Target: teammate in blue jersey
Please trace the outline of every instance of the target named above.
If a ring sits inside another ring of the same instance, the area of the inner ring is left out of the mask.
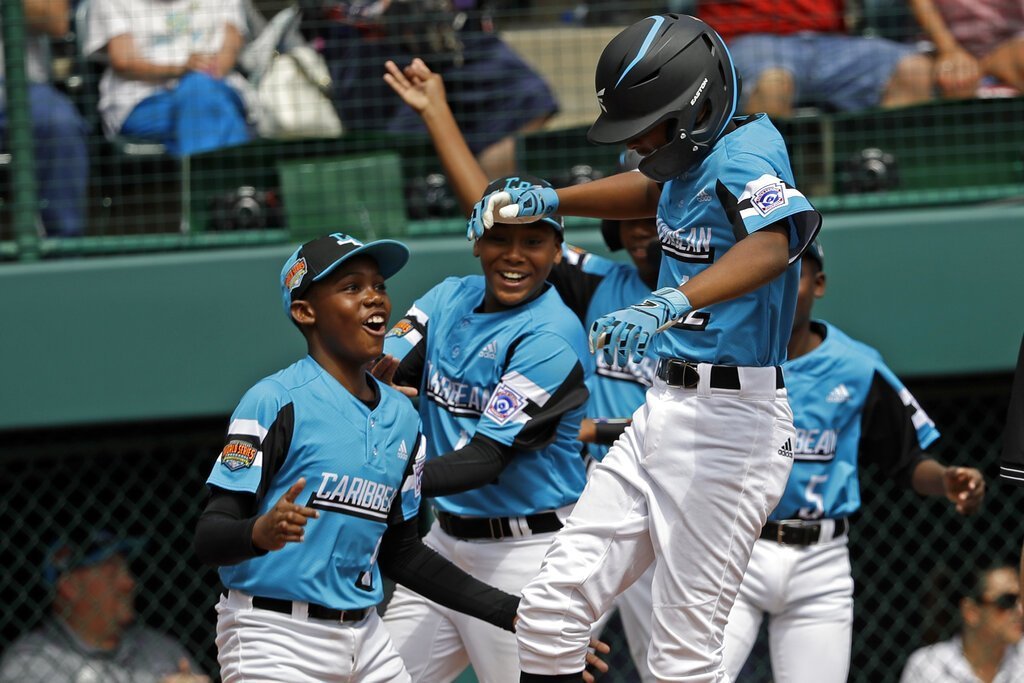
[[[517,628],[523,681],[580,680],[591,623],[609,608],[614,597],[654,564],[652,639],[647,662],[657,679],[698,683],[724,680],[723,643],[725,625],[756,538],[783,492],[792,462],[789,444],[795,436],[781,369],[796,304],[800,254],[818,231],[821,217],[795,187],[783,139],[765,116],[735,117],[739,83],[725,45],[713,30],[692,16],[656,15],[635,23],[613,38],[599,59],[594,86],[602,112],[587,135],[593,143],[625,144],[643,157],[637,173],[625,173],[556,191],[546,188],[512,188],[491,194],[476,204],[467,234],[479,240],[497,220],[530,222],[553,213],[623,219],[656,215],[663,255],[657,289],[632,306],[600,316],[590,328],[590,344],[609,361],[641,360],[651,345],[659,359],[654,384],[626,431],[592,473],[583,496],[549,550],[539,575],[524,589]]]
[[[624,220],[604,220],[601,227],[604,240],[610,251],[627,250],[631,263],[621,263],[563,244],[561,260],[553,266],[547,279],[587,329],[600,315],[629,305],[657,286],[659,253],[652,254],[652,242],[656,245],[657,232],[653,217]],[[487,188],[488,180],[469,148],[448,105],[442,78],[418,58],[402,69],[393,62],[386,62],[385,80],[407,105],[422,117],[453,189],[467,216]],[[629,359],[625,365],[611,365],[598,356],[595,376],[587,383],[591,394],[581,432],[581,439],[592,444],[589,453],[599,460],[613,441],[621,434],[634,410],[641,405],[653,377],[655,360],[651,356],[636,364]],[[619,171],[636,170],[640,158],[634,152],[626,151],[620,156]]]
[[[394,382],[419,389],[419,408],[427,443],[427,461],[421,492],[432,501],[437,520],[424,541],[476,577],[514,594],[538,571],[546,548],[584,488],[585,472],[578,435],[593,365],[582,326],[546,281],[553,265],[561,259],[562,225],[560,219],[549,217],[530,225],[499,225],[473,246],[484,275],[446,279],[418,299],[385,340],[385,352],[398,361]],[[514,681],[519,677],[515,636],[474,622],[427,598],[400,587],[387,607],[385,622],[414,679],[433,683],[453,680],[470,662],[481,681]],[[531,187],[533,182],[528,176],[498,179],[491,187]]]
[[[553,266],[548,279],[563,300],[587,328],[604,313],[622,308],[641,298],[657,286],[658,266],[657,233],[653,217],[628,220],[604,220],[600,228],[610,251],[627,250],[631,263],[621,263],[563,244],[562,260]],[[456,195],[468,216],[477,199],[484,193],[487,185],[486,176],[469,149],[448,106],[441,76],[431,71],[420,58],[401,69],[391,61],[386,64],[385,80],[407,105],[422,117]],[[643,404],[646,390],[651,386],[656,362],[652,354],[635,364],[630,358],[624,366],[608,364],[602,356],[597,357],[596,371],[587,384],[590,394],[579,436],[588,446],[590,462],[602,460],[609,447],[623,432],[633,412]],[[639,580],[616,600],[637,673],[644,682],[655,680],[645,665],[650,628],[650,581]],[[638,154],[628,151],[620,155],[619,171],[635,170],[639,161]],[[594,633],[603,631],[603,620],[595,624]]]
[[[853,622],[853,582],[847,542],[849,519],[860,507],[859,466],[873,461],[891,478],[923,495],[946,496],[960,514],[971,514],[981,506],[985,488],[982,473],[973,468],[943,466],[925,452],[940,437],[933,422],[874,349],[851,338],[830,323],[812,319],[813,301],[825,293],[824,254],[817,241],[804,253],[797,308],[784,371],[797,433],[791,444],[794,463],[785,492],[756,543],[726,629],[725,659],[728,672],[735,681],[756,639],[763,616],[768,615],[773,679],[778,683],[842,683],[848,676]]]
[[[217,641],[222,680],[327,681],[393,682],[411,679],[374,608],[382,599],[381,573],[445,605],[511,631],[518,599],[477,581],[422,544],[416,530],[426,446],[417,414],[405,397],[368,375],[365,367],[382,353],[391,307],[384,283],[409,259],[405,245],[387,240],[364,244],[346,234],[337,233],[305,243],[286,261],[279,280],[286,315],[304,333],[309,355],[258,383],[243,396],[231,419],[226,441],[207,481],[211,494],[196,530],[196,552],[203,561],[217,565],[225,591],[218,605]]]

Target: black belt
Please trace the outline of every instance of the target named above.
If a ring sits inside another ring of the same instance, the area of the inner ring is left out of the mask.
[[[807,522],[795,520],[785,520],[781,522],[768,521],[761,531],[760,538],[770,540],[785,545],[809,546],[821,542],[821,533],[823,525],[819,522]],[[849,531],[850,525],[847,518],[835,519],[835,526],[832,538],[824,540],[836,539],[846,536]]]
[[[313,603],[308,603],[308,618],[344,622],[358,622],[365,618],[370,608],[364,608],[352,610],[340,610]],[[289,600],[258,596],[252,596],[252,606],[255,608],[268,610],[291,615],[293,611],[293,602]],[[222,591],[225,596],[227,596],[227,591]]]
[[[657,365],[656,376],[670,386],[689,388],[697,388],[700,377],[697,363],[676,358],[662,358]],[[738,369],[734,366],[712,365],[710,373],[709,384],[711,388],[739,390],[741,386]],[[784,388],[783,372],[781,367],[775,365],[776,383],[776,389]]]
[[[558,531],[563,526],[555,512],[539,513],[522,517],[476,518],[458,516],[437,509],[435,513],[441,529],[451,536],[463,539],[496,539],[527,536],[533,533],[546,533]],[[522,530],[525,525],[529,533]]]

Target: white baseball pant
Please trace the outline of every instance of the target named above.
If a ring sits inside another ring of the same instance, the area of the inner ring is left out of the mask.
[[[626,636],[630,654],[641,683],[656,683],[657,679],[651,671],[647,661],[648,653],[652,637],[652,619],[653,605],[652,588],[654,569],[653,563],[643,575],[623,592],[615,601]]]
[[[700,364],[697,388],[672,387],[657,379],[630,426],[591,475],[582,497],[546,555],[540,573],[524,588],[517,629],[521,670],[544,675],[568,675],[583,670],[591,624],[612,606],[612,601],[654,562],[652,635],[647,663],[658,680],[706,683],[728,681],[722,658],[725,625],[754,544],[765,521],[783,493],[792,463],[791,448],[782,447],[795,436],[785,389],[776,389],[776,368],[738,368],[741,390],[711,388],[709,364]]]
[[[811,546],[786,546],[767,539],[757,540],[725,632],[725,664],[731,677],[735,677],[742,668],[756,639],[764,614],[769,614],[769,638],[773,677],[775,683],[845,683],[849,672],[853,616],[853,580],[846,536]]]
[[[480,683],[519,683],[519,664],[515,634],[439,605],[402,586],[398,586],[385,612],[384,623],[401,655],[414,682],[445,683],[454,680],[471,662]],[[472,576],[508,593],[518,595],[526,583],[536,575],[554,534],[548,533],[497,540],[461,540],[448,535],[435,523],[423,541]]]
[[[216,642],[223,683],[286,681],[290,683],[408,683],[410,678],[399,655],[375,610],[371,610],[363,620],[351,623],[309,619],[302,615],[299,602],[292,615],[252,607],[252,598],[239,591],[232,590],[227,597],[222,596],[216,607],[218,616]]]

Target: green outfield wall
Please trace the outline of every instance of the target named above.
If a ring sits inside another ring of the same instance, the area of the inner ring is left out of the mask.
[[[0,429],[10,429],[214,415],[229,413],[242,392],[259,378],[289,363],[304,351],[301,337],[285,320],[276,283],[279,267],[295,245],[285,245],[3,265],[0,269],[0,353],[5,360],[0,367]],[[881,350],[894,369],[904,376],[959,375],[1004,371],[1013,366],[1024,325],[1024,204],[1004,204],[910,211],[827,214],[822,235],[826,253],[828,292],[815,311]],[[409,266],[390,283],[396,319],[417,295],[445,276],[478,272],[468,244],[458,236],[408,238],[413,256]],[[569,225],[570,240],[586,248],[601,249],[596,221],[580,221]]]

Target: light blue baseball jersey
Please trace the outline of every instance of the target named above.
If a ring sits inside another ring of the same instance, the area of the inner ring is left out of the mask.
[[[382,535],[389,525],[415,518],[420,502],[420,479],[426,451],[417,413],[405,396],[373,379],[380,398],[373,410],[350,393],[309,356],[259,382],[245,394],[231,418],[226,445],[213,467],[206,484],[231,491],[256,494],[259,514],[266,513],[301,476],[307,483],[297,502],[318,509],[320,518],[308,520],[303,543],[287,543],[283,548],[218,570],[224,586],[254,595],[311,602],[337,609],[357,609],[376,605],[384,598],[376,558]]]
[[[566,245],[563,249],[563,261],[555,266],[549,279],[568,307],[578,314],[586,330],[599,316],[627,307],[650,294],[650,286],[644,283],[634,265],[618,262]],[[602,354],[595,354],[596,371],[587,384],[590,395],[586,410],[587,418],[629,418],[644,402],[647,389],[651,386],[658,357],[650,352],[638,364],[629,359],[625,366],[609,365]],[[590,455],[600,461],[608,451],[608,446],[589,444],[587,448]]]
[[[737,242],[770,225],[780,223],[789,227],[790,266],[782,276],[748,294],[692,312],[681,322],[655,338],[652,350],[659,356],[735,366],[776,366],[784,361],[794,313],[799,279],[799,256],[818,232],[821,216],[795,187],[784,141],[765,114],[734,118],[739,127],[719,140],[701,164],[664,185],[657,212],[658,231],[663,251],[658,285],[678,287],[710,266]]]
[[[860,462],[874,462],[905,486],[909,486],[914,469],[925,456],[923,451],[940,436],[934,423],[907,389],[886,365],[876,350],[851,338],[831,324],[815,321],[812,325],[825,338],[817,348],[783,365],[797,436],[793,447],[794,463],[783,498],[770,516],[771,520],[834,518],[846,517],[857,511],[861,503],[858,471]]]
[[[556,509],[577,501],[586,480],[578,433],[587,397],[585,383],[594,370],[582,326],[552,287],[526,304],[498,312],[482,313],[485,284],[482,276],[446,279],[421,297],[385,338],[385,352],[403,361],[395,380],[420,387],[419,409],[427,441],[427,459],[464,447],[478,432],[498,443],[515,447],[515,455],[496,481],[473,490],[434,499],[435,507],[453,514],[471,517],[517,516]]]

